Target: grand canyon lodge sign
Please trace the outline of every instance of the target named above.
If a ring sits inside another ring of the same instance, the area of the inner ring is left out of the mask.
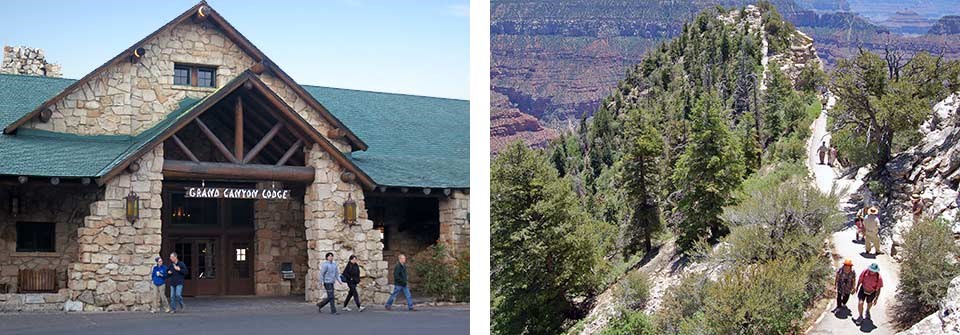
[[[278,189],[258,189],[236,188],[218,188],[196,187],[186,187],[185,198],[212,198],[235,199],[252,199],[275,200],[286,200],[290,199],[290,190]]]

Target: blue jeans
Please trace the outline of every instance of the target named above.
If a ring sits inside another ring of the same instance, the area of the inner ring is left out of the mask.
[[[413,308],[413,302],[409,288],[406,286],[394,285],[394,290],[391,294],[386,303],[386,306],[391,306],[393,303],[396,296],[402,291],[404,294],[407,301],[407,305],[408,309]]]
[[[176,311],[177,304],[179,304],[182,310],[184,306],[182,296],[183,284],[179,285],[170,285],[170,306],[172,310]]]
[[[331,313],[336,313],[336,303],[335,298],[334,283],[322,283],[328,297],[318,303],[318,313],[325,305],[329,304],[331,308]]]

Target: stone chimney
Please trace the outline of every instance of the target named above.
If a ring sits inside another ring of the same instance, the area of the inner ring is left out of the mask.
[[[45,59],[44,50],[37,48],[4,46],[2,63],[0,63],[0,73],[30,75],[52,77],[62,77],[60,64],[48,63]]]

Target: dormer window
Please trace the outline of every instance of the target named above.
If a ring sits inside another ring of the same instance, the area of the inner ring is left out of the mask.
[[[174,70],[174,85],[184,86],[207,87],[212,88],[216,87],[216,70],[214,67],[190,65],[176,64]]]

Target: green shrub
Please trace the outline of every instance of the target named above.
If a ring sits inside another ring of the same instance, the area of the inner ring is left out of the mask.
[[[926,219],[913,226],[905,236],[904,243],[902,247],[903,259],[901,266],[900,282],[898,288],[898,303],[896,307],[899,322],[909,325],[937,310],[940,301],[945,295],[952,279],[960,274],[960,264],[953,260],[960,253],[953,236],[949,223],[943,220]]]
[[[649,316],[640,311],[626,310],[621,313],[620,317],[610,322],[607,327],[600,331],[599,335],[652,335],[657,334],[656,330]]]
[[[455,286],[455,300],[461,302],[469,302],[470,292],[470,255],[468,249],[460,253],[455,260],[456,269]]]
[[[425,294],[443,301],[452,301],[456,294],[456,281],[457,269],[447,257],[446,247],[441,244],[436,244],[427,248],[425,252],[420,254],[429,257],[415,260],[413,268],[421,279],[419,286]]]
[[[641,310],[645,307],[650,295],[649,291],[651,286],[650,278],[646,273],[639,271],[633,271],[626,275],[625,279],[618,284],[618,290],[619,296],[625,307],[632,310]]]

